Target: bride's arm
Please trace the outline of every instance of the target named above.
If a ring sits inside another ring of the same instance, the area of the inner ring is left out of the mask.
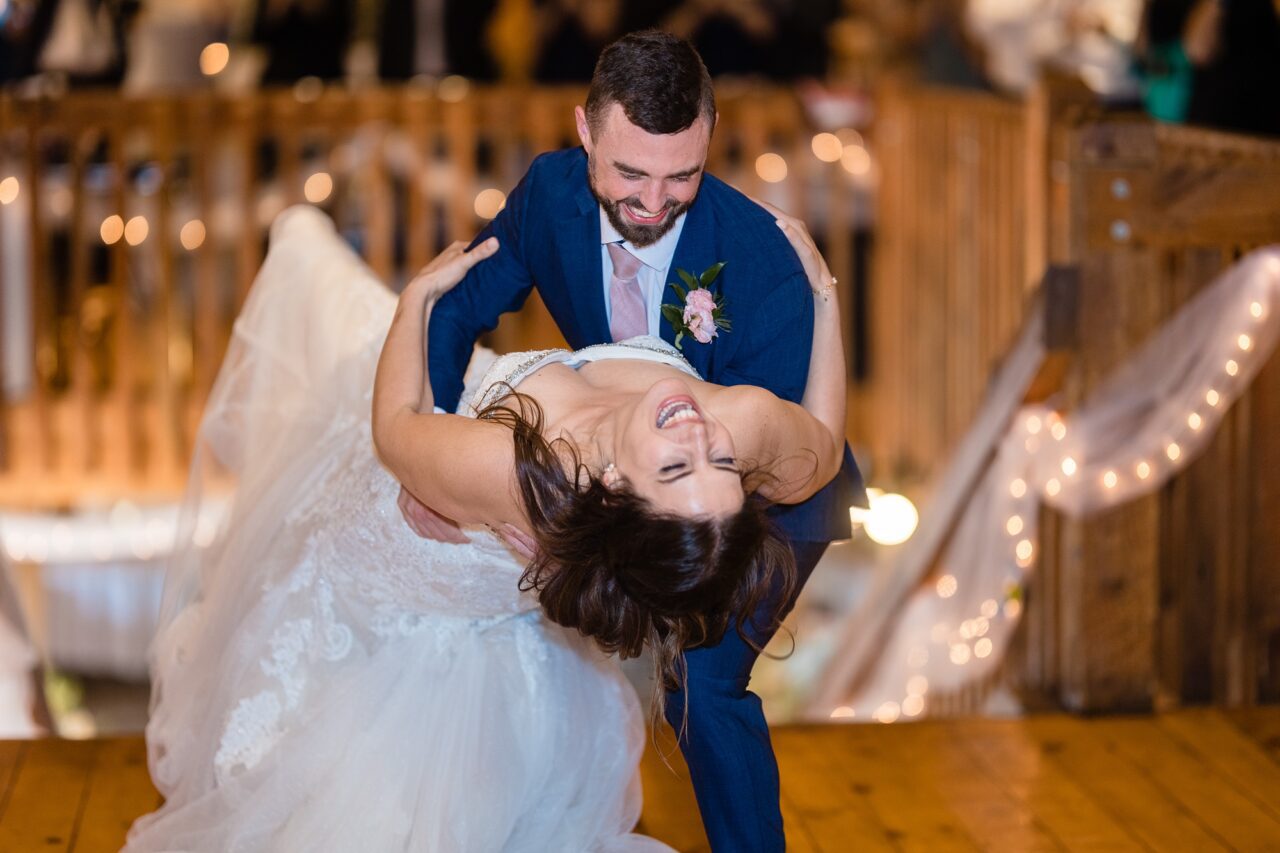
[[[458,283],[470,268],[496,251],[498,240],[491,238],[468,252],[457,242],[429,264],[402,292],[378,363],[373,394],[372,429],[376,451],[383,464],[417,499],[443,516],[465,523],[478,522],[494,524],[519,520],[523,517],[511,485],[511,434],[502,426],[455,415],[433,413],[433,397],[425,361],[427,329],[431,311],[438,298]]]
[[[761,487],[762,496],[779,503],[800,503],[813,495],[838,474],[843,460],[847,397],[846,372],[838,295],[833,277],[803,223],[768,204],[761,204],[777,217],[778,224],[798,254],[813,292],[814,327],[808,374],[801,405],[795,405],[761,389],[751,392],[753,409],[764,416],[755,421],[757,448],[763,460],[777,460],[771,471],[775,479]]]

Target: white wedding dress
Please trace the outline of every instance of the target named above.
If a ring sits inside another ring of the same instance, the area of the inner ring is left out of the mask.
[[[273,225],[271,249],[238,322],[202,424],[187,515],[192,544],[171,567],[160,631],[153,647],[154,704],[147,732],[151,772],[167,803],[133,825],[126,850],[275,851],[651,851],[671,848],[631,833],[641,810],[637,766],[646,736],[638,701],[616,665],[585,639],[545,620],[532,596],[517,589],[523,566],[488,530],[469,530],[470,545],[421,540],[407,528],[396,507],[397,483],[374,459],[369,424],[373,370],[397,300],[336,236],[329,220],[312,208],[293,208]],[[662,340],[643,338],[627,344],[502,356],[477,350],[460,412],[481,401],[500,381],[515,384],[544,364],[622,357],[664,361],[693,372]],[[218,534],[198,528],[210,471],[234,484]]]

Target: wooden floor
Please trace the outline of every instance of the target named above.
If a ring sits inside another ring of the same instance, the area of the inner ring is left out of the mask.
[[[1242,711],[1188,711],[1159,717],[1083,719],[1046,715],[1017,721],[974,720],[910,724],[785,727],[774,730],[790,849],[798,851],[959,850],[1280,850],[1280,707]],[[0,742],[0,851],[117,851],[132,819],[160,804],[146,774],[144,748],[141,740]],[[684,851],[707,850],[682,764],[673,756],[674,775],[652,751],[643,764],[646,800],[642,829]]]

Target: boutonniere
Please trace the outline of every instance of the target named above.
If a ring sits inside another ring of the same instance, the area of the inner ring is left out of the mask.
[[[683,269],[676,269],[677,274],[687,285],[687,290],[676,283],[670,283],[683,305],[662,304],[662,314],[676,331],[675,346],[680,349],[684,335],[689,335],[700,343],[708,343],[718,335],[719,330],[731,331],[731,323],[724,315],[724,295],[713,294],[710,287],[727,262],[721,261],[711,266],[697,276]]]

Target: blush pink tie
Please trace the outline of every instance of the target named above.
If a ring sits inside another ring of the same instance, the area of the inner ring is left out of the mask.
[[[614,342],[648,333],[647,312],[637,278],[642,262],[628,251],[619,243],[608,243],[607,247],[613,266],[610,287],[611,315],[610,330]]]

